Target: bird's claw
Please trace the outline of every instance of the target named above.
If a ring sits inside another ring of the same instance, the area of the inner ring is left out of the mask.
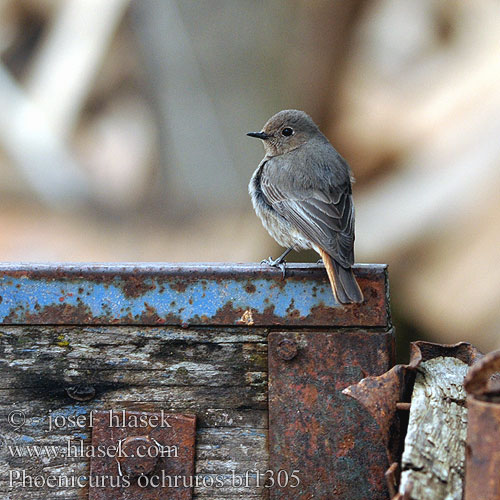
[[[281,269],[283,279],[285,278],[286,274],[286,262],[282,260],[278,259],[272,259],[272,257],[267,258],[269,259],[263,259],[260,264],[266,264],[270,266],[271,267],[275,267]]]

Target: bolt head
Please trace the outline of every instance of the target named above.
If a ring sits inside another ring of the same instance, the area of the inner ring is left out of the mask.
[[[121,443],[121,448],[122,452],[117,458],[121,467],[122,473],[133,478],[142,475],[150,474],[155,468],[158,462],[159,456],[159,451],[158,446],[149,436],[131,436],[124,439]]]
[[[86,384],[80,384],[76,385],[70,386],[65,389],[68,396],[73,399],[79,401],[88,401],[94,398],[96,394],[96,390],[92,385]]]
[[[298,347],[296,342],[292,340],[288,339],[283,339],[278,342],[276,350],[277,355],[280,359],[288,361],[293,359],[297,355],[298,351]]]

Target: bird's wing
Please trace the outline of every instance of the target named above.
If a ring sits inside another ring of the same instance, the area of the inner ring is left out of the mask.
[[[262,191],[274,209],[294,226],[309,240],[323,249],[338,262],[345,267],[350,267],[354,262],[354,211],[349,178],[339,183],[333,178],[319,189],[310,188],[310,183],[291,182],[283,176],[263,175],[261,181],[261,187]]]

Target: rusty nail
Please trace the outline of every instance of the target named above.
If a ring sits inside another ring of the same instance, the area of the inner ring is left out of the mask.
[[[397,486],[399,482],[399,477],[400,473],[399,469],[399,465],[397,462],[393,462],[390,466],[385,473],[388,488],[390,497],[392,500],[397,494]]]
[[[152,472],[155,468],[158,462],[160,449],[158,445],[148,436],[130,436],[121,441],[121,452],[117,458],[120,466],[123,473],[131,477],[137,477],[141,475],[146,475]]]
[[[298,349],[297,343],[295,341],[288,339],[283,339],[278,342],[276,349],[276,353],[279,358],[288,361],[293,359],[297,355]]]
[[[96,396],[96,391],[94,387],[88,384],[77,384],[79,385],[70,386],[65,389],[68,396],[73,399],[79,401],[87,401],[92,399]]]
[[[397,402],[396,405],[396,409],[402,411],[409,411],[411,407],[411,403],[409,402]]]

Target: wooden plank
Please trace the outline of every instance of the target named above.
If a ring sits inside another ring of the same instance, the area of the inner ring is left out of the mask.
[[[207,480],[194,488],[194,498],[266,498],[267,492],[253,482],[246,486],[232,480],[232,474],[243,477],[247,471],[266,471],[268,467],[267,358],[266,331],[262,329],[234,328],[217,330],[144,327],[29,327],[1,327],[0,332],[1,359],[0,364],[0,425],[5,445],[0,450],[0,473],[4,481],[0,483],[0,496],[33,500],[43,497],[70,500],[86,497],[87,487],[41,488],[26,488],[18,481],[8,484],[9,471],[22,471],[41,480],[50,476],[72,478],[89,475],[89,458],[78,456],[80,451],[67,445],[86,447],[90,443],[91,431],[88,425],[88,415],[91,410],[138,408],[163,409],[167,412],[195,413],[198,421],[196,444],[196,475]],[[76,383],[90,383],[95,385],[96,397],[88,402],[73,401],[66,393],[65,386]],[[9,415],[13,410],[24,413],[25,423],[17,428],[8,424]],[[82,428],[70,424],[68,419],[80,415],[86,419]],[[26,455],[28,445],[42,455],[31,458]],[[224,479],[222,486],[209,486],[219,477]]]
[[[267,345],[263,342],[264,338],[253,333],[249,339],[241,332],[227,343],[219,341],[217,331],[203,332],[205,338],[201,343],[193,339],[194,332],[186,339],[159,329],[148,333],[147,338],[138,335],[134,328],[127,327],[106,329],[92,328],[88,330],[62,327],[31,327],[27,329],[4,327],[0,331],[5,349],[0,363],[4,366],[4,376],[0,381],[0,388],[13,388],[26,389],[30,387],[44,390],[65,381],[68,385],[86,382],[110,389],[127,385],[144,386],[204,386],[257,385],[267,382]]]

